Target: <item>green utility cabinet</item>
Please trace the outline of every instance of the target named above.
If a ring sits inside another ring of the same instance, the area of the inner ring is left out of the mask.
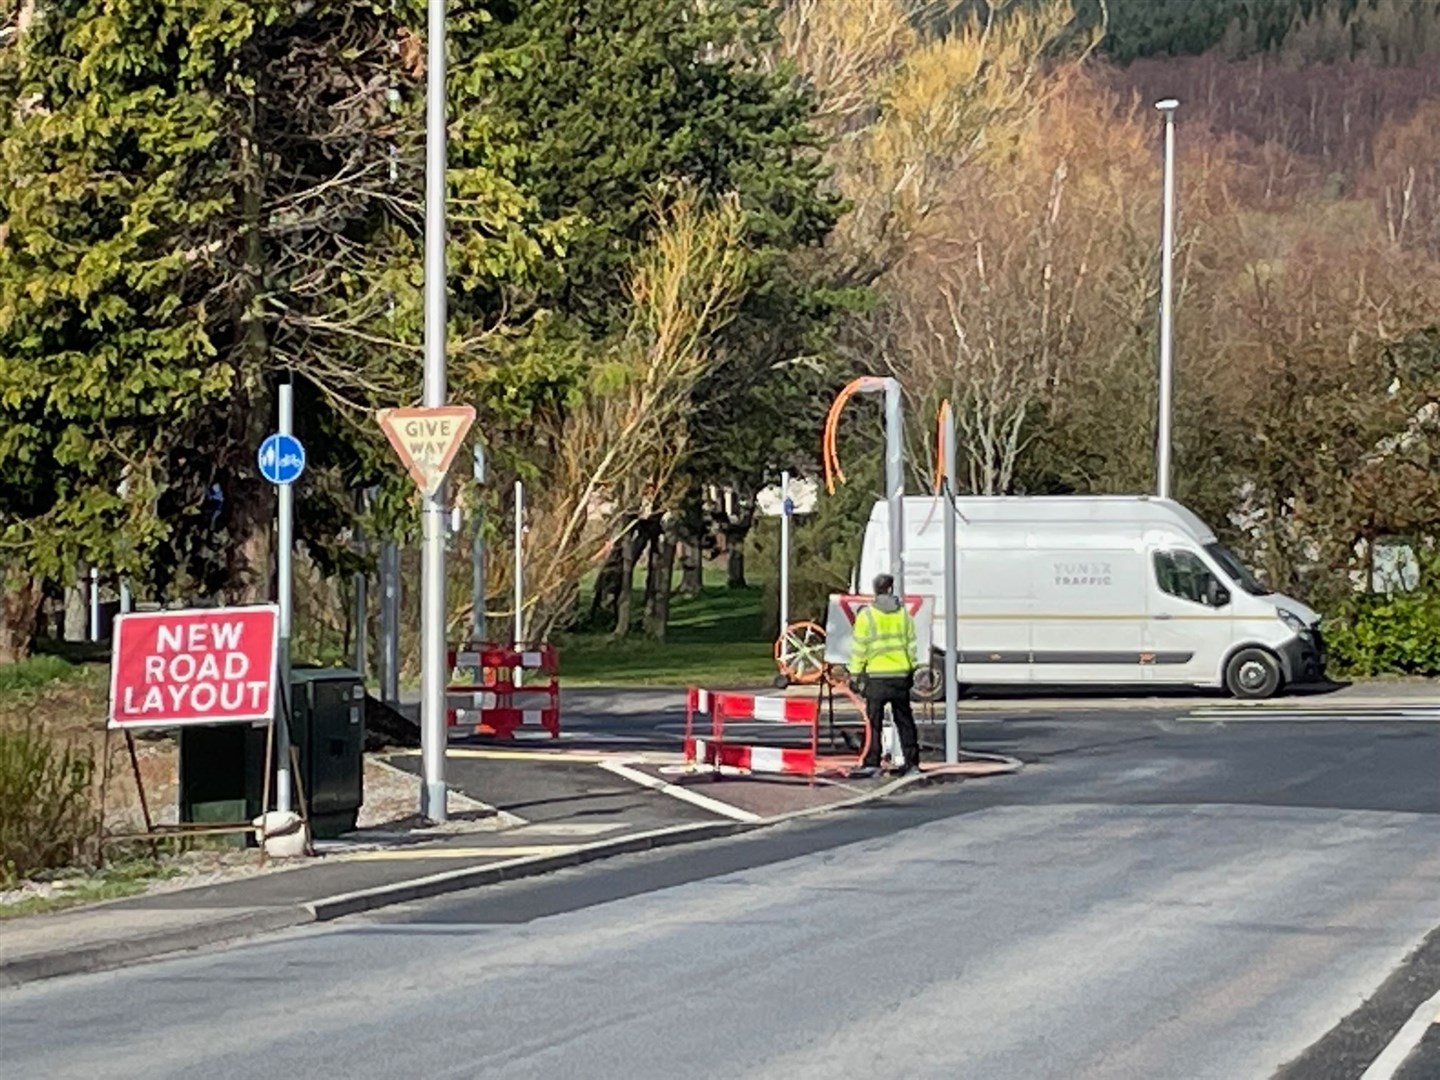
[[[318,838],[334,837],[354,829],[363,798],[364,684],[357,671],[337,668],[295,668],[292,673],[292,703],[291,738],[299,758],[299,779],[309,811],[312,835]],[[247,822],[259,816],[263,790],[267,727],[263,726],[221,725],[181,729],[179,747],[180,821],[185,822]],[[297,809],[300,790],[294,792]]]
[[[334,668],[301,668],[292,672],[293,721],[291,727],[293,743],[299,748],[301,776],[311,820],[312,835],[322,838],[333,837],[353,830],[363,799],[363,762],[365,687],[361,676],[353,670]]]

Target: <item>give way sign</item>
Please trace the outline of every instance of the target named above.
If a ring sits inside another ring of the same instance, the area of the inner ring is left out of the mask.
[[[274,604],[244,607],[133,613],[118,616],[115,624],[108,723],[111,728],[166,727],[270,720],[275,708],[279,610]]]
[[[825,661],[831,664],[848,665],[853,647],[854,624],[859,611],[874,602],[874,596],[861,594],[832,594],[829,598],[825,630]],[[915,621],[917,659],[923,667],[931,653],[934,601],[932,597],[907,594],[901,599]]]

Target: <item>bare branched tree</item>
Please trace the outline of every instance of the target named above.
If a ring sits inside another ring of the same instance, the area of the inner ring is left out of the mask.
[[[552,454],[532,503],[530,534],[534,539],[525,559],[534,604],[524,617],[530,636],[542,636],[572,612],[581,577],[605,558],[612,543],[623,542],[629,524],[674,508],[676,474],[687,454],[694,387],[721,359],[713,344],[716,333],[728,322],[743,294],[745,274],[745,225],[738,199],[728,198],[709,204],[687,191],[658,213],[652,244],[635,265],[630,286],[633,313],[630,328],[595,369],[584,397],[550,422],[544,436]]]

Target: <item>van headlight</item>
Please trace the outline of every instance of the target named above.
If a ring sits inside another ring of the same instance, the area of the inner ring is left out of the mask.
[[[1276,607],[1276,613],[1280,620],[1291,630],[1298,634],[1305,634],[1309,629],[1303,620],[1297,615],[1287,609]]]

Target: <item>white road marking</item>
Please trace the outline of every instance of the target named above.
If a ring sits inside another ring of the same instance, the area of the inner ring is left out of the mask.
[[[1233,706],[1195,709],[1179,717],[1180,721],[1195,722],[1316,722],[1351,723],[1390,723],[1401,722],[1440,723],[1440,706],[1424,706],[1409,708],[1368,709],[1364,708],[1343,709],[1339,708],[1287,709],[1260,707]]]
[[[1420,1005],[1392,1039],[1382,1052],[1370,1065],[1359,1080],[1391,1080],[1424,1036],[1427,1028],[1437,1021],[1437,1011],[1440,1007],[1440,991]]]
[[[518,845],[475,847],[430,848],[426,847],[400,848],[355,853],[345,856],[346,861],[386,861],[497,858],[504,859],[559,854],[574,850],[577,845]]]
[[[633,782],[710,811],[739,821],[752,822],[762,820],[759,815],[698,793],[682,786],[670,783],[615,761],[603,761],[599,767]]]

